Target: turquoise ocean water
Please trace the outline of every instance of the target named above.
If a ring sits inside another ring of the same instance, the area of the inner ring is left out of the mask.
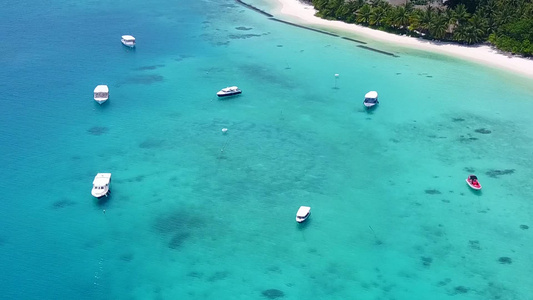
[[[440,55],[368,41],[367,46],[393,53],[395,57],[357,47],[358,43],[279,23],[229,0],[207,1],[53,1],[22,1],[5,4],[0,11],[0,102],[0,149],[2,205],[0,212],[0,298],[10,299],[531,299],[533,273],[532,238],[533,96],[532,80]],[[113,172],[112,196],[98,203],[89,192],[96,172]],[[92,91],[98,83],[110,86],[110,100],[100,107],[92,98]],[[367,113],[361,103],[368,90],[378,90],[381,102],[378,108]],[[214,94],[230,84],[243,88],[241,97],[220,101]],[[293,220],[299,205],[311,205],[313,215],[301,227]],[[482,193],[473,193],[464,182],[469,173],[477,174],[483,187]],[[119,44],[122,33],[137,37],[137,49],[132,51]],[[272,12],[269,2],[254,0],[252,4]]]

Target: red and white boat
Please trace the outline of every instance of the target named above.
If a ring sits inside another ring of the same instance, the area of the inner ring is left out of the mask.
[[[466,180],[467,183],[472,189],[477,190],[481,190],[482,187],[478,180],[477,176],[475,175],[469,175],[467,179]]]

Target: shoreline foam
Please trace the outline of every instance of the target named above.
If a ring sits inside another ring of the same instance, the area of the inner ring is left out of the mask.
[[[268,0],[276,2],[275,12],[290,18],[300,24],[307,25],[316,25],[336,30],[353,33],[366,37],[370,39],[412,49],[428,51],[442,54],[479,63],[500,69],[509,71],[533,79],[533,60],[521,57],[505,55],[496,49],[486,45],[478,46],[465,46],[443,42],[434,42],[412,37],[398,35],[385,32],[358,25],[345,23],[341,21],[327,20],[315,16],[316,10],[310,5],[305,4],[297,0]]]

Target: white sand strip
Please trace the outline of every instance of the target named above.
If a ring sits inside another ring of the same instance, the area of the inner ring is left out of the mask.
[[[297,0],[270,0],[276,1],[280,4],[276,9],[275,15],[280,14],[290,18],[290,21],[296,22],[302,25],[318,25],[321,27],[350,32],[367,37],[373,40],[391,43],[395,45],[403,46],[416,49],[436,52],[452,56],[452,57],[465,59],[477,62],[486,65],[506,70],[533,78],[533,60],[525,58],[510,56],[502,53],[488,46],[476,46],[472,47],[446,43],[436,42],[432,42],[422,39],[392,34],[353,24],[349,24],[339,21],[332,21],[319,18],[315,16],[316,10],[311,6],[303,3]]]

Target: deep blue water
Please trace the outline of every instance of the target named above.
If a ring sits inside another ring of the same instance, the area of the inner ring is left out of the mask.
[[[524,299],[533,293],[529,281],[533,273],[530,253],[532,217],[531,192],[533,128],[530,117],[533,110],[531,80],[456,59],[374,43],[368,45],[398,54],[393,57],[355,47],[351,42],[278,23],[228,0],[194,1],[150,1],[20,2],[5,4],[0,12],[0,102],[0,149],[2,205],[0,212],[0,293],[4,299],[263,299],[280,291],[288,299]],[[91,182],[97,172],[113,172],[112,197],[97,202],[90,196]],[[362,97],[369,89],[380,92],[381,106],[369,113],[362,109]],[[220,102],[214,94],[227,85],[239,85],[245,92],[237,98]],[[92,100],[92,91],[98,83],[110,86],[110,100],[101,107]],[[296,226],[293,216],[300,205],[311,205],[313,213],[306,226]],[[469,191],[463,179],[475,171],[484,187],[482,194]],[[122,33],[137,37],[137,48],[133,51],[119,44]]]

